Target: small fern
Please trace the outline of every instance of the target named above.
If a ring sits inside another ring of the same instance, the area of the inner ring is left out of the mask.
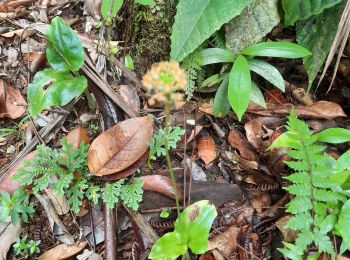
[[[293,215],[287,223],[286,228],[299,231],[294,244],[284,243],[286,248],[279,250],[286,256],[291,259],[302,259],[302,256],[306,253],[309,246],[313,244],[318,248],[319,253],[323,252],[335,255],[334,249],[328,233],[335,230],[341,205],[347,200],[346,192],[342,189],[342,184],[339,180],[335,166],[337,162],[331,156],[325,153],[325,146],[317,143],[320,139],[318,134],[313,134],[306,123],[298,119],[293,111],[288,119],[287,132],[277,138],[270,148],[283,147],[288,147],[291,149],[286,152],[292,160],[285,163],[295,172],[285,178],[292,184],[285,188],[289,193],[293,195],[293,199],[288,203],[286,211]]]

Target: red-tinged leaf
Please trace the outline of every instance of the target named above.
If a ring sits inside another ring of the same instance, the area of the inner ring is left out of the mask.
[[[175,199],[175,192],[171,179],[168,177],[160,175],[146,175],[148,176],[143,176],[141,177],[144,184],[143,185],[143,189],[146,191],[152,191],[163,194],[163,195],[173,199]],[[180,202],[183,200],[183,193],[181,189],[178,185],[177,188],[178,197]]]
[[[80,147],[81,142],[83,142],[87,144],[90,144],[90,139],[88,135],[88,133],[86,129],[81,127],[79,127],[70,131],[66,137],[68,143],[70,143],[75,149],[79,149]]]
[[[7,84],[4,80],[0,80],[0,118],[9,118],[14,119],[18,118],[24,114],[25,112],[25,105],[27,104],[25,100],[18,89],[14,88]]]
[[[32,151],[21,159],[21,160],[16,163],[11,167],[9,169],[1,179],[0,182],[0,192],[5,191],[11,194],[13,194],[16,190],[22,186],[21,184],[12,180],[12,176],[16,174],[17,169],[21,167],[23,164],[25,160],[29,160],[33,158],[35,155],[36,151]]]
[[[232,129],[229,134],[228,139],[229,144],[234,148],[238,150],[241,156],[242,157],[247,160],[252,161],[256,161],[257,159],[256,155],[250,147],[250,145],[248,142],[237,130],[233,129]]]
[[[91,144],[88,154],[88,166],[91,172],[95,175],[100,176],[117,173],[125,169],[137,161],[147,150],[153,134],[153,125],[151,121],[148,117],[138,117],[129,119],[115,125],[98,136]]]
[[[216,147],[215,143],[213,139],[210,135],[203,135],[198,141],[198,146],[197,144],[198,152],[198,156],[203,160],[206,165],[212,162],[216,158],[217,154]]]
[[[75,255],[85,248],[87,241],[82,241],[78,245],[72,244],[74,245],[61,244],[49,250],[43,254],[38,257],[39,260],[56,260],[67,259]]]

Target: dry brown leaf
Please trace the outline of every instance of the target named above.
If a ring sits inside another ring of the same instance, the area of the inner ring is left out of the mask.
[[[207,165],[213,161],[216,157],[217,156],[216,145],[213,138],[209,135],[203,135],[198,141],[198,146],[197,144],[198,151],[198,155],[204,162]]]
[[[8,118],[15,119],[21,116],[25,113],[25,105],[27,104],[25,100],[18,89],[14,88],[7,84],[4,80],[0,79],[0,118]]]
[[[293,97],[299,102],[304,105],[312,105],[314,103],[310,95],[306,92],[304,88],[298,88],[292,91],[292,93]]]
[[[88,167],[93,174],[100,176],[111,174],[119,172],[125,169],[137,161],[147,150],[153,134],[153,125],[151,121],[148,117],[136,117],[124,121],[115,125],[98,136],[91,144],[88,154]]]
[[[6,12],[15,11],[16,8],[23,6],[27,6],[33,3],[35,1],[33,0],[15,0],[13,1],[7,1],[3,3],[0,3],[0,12]]]
[[[49,250],[43,254],[38,257],[39,260],[56,260],[67,259],[75,255],[81,251],[86,245],[88,241],[82,241],[77,245],[70,245],[62,244],[55,247]]]
[[[101,17],[101,0],[86,0],[84,6],[84,12],[85,12],[89,15],[93,17],[95,20],[99,20]]]
[[[223,232],[218,235],[211,240],[208,241],[208,251],[210,250],[217,249],[223,254],[227,257],[231,256],[234,251],[236,250],[237,242],[237,238],[240,230],[239,228],[235,226],[231,226],[230,228]]]
[[[282,234],[284,239],[283,240],[287,242],[294,242],[297,236],[297,231],[289,229],[284,228],[291,217],[291,215],[285,215],[276,221],[276,225],[279,230],[280,230]]]
[[[18,168],[20,168],[23,164],[25,160],[29,160],[33,158],[35,156],[35,152],[37,151],[32,151],[26,155],[19,161],[9,168],[5,175],[1,176],[0,183],[0,192],[5,191],[11,194],[13,194],[16,190],[22,186],[21,184],[16,182],[12,180],[12,176],[15,175],[16,172]]]
[[[200,110],[198,111],[214,116],[214,99],[210,99],[210,100],[206,102],[201,104],[198,109]]]
[[[203,128],[204,127],[200,125],[196,125],[192,131],[190,135],[186,141],[188,143],[190,143],[200,132]]]
[[[248,142],[237,130],[233,129],[232,129],[229,134],[228,139],[229,144],[234,148],[238,150],[242,158],[243,158],[250,161],[256,161],[257,158],[255,154],[251,148],[250,150],[250,145]]]
[[[70,131],[66,137],[68,143],[72,145],[74,149],[79,149],[80,147],[81,142],[83,142],[87,144],[90,144],[90,139],[88,135],[88,133],[86,129],[81,127],[79,127]]]
[[[264,93],[265,99],[265,101],[266,103],[279,104],[279,105],[287,103],[287,102],[282,92],[283,91],[281,91],[277,89],[273,89],[268,91]]]
[[[163,194],[163,195],[173,199],[175,199],[175,192],[171,179],[168,177],[160,175],[146,175],[148,176],[143,176],[141,177],[143,182],[143,189],[148,191],[152,191]],[[178,196],[180,203],[183,199],[183,193],[180,187],[178,186],[177,185],[177,190]]]
[[[133,88],[127,85],[121,85],[119,89],[119,93],[120,95],[124,100],[127,103],[138,113],[140,113],[140,99],[136,90]]]
[[[2,222],[4,223],[0,223],[0,242],[1,240],[0,247],[0,259],[8,259],[7,257],[7,253],[11,247],[11,246],[21,234],[21,222],[19,222],[15,225],[14,225],[10,222]]]
[[[267,208],[271,206],[271,199],[269,194],[265,193],[260,193],[258,194],[254,194],[254,197],[251,202],[252,205],[257,212],[257,213],[261,213]]]

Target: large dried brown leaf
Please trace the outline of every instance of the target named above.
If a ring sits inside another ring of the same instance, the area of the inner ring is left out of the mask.
[[[311,118],[330,119],[334,119],[338,117],[347,117],[340,105],[336,103],[327,101],[319,101],[309,106],[294,106],[295,110],[298,117],[303,118]],[[258,110],[251,110],[247,113],[252,113],[264,116],[285,116],[289,115],[291,110],[293,106],[292,104],[287,104],[279,105],[267,104],[268,109],[264,110],[256,109]]]
[[[19,90],[8,85],[5,81],[0,79],[0,118],[8,118],[15,119],[21,116],[25,113],[25,105],[27,104],[20,92]]]
[[[67,259],[75,255],[81,251],[86,245],[88,241],[83,241],[76,245],[70,245],[62,244],[55,247],[46,252],[38,257],[39,260],[58,260]]]
[[[37,151],[32,151],[21,159],[21,160],[16,163],[11,167],[9,169],[5,175],[1,177],[0,182],[0,192],[5,191],[11,194],[15,192],[16,190],[22,186],[21,184],[12,180],[12,176],[16,174],[17,169],[21,167],[23,164],[25,160],[29,160],[33,158],[35,156],[35,152]]]
[[[124,121],[115,125],[98,136],[91,144],[88,154],[88,166],[91,172],[96,175],[99,176],[116,173],[125,169],[137,161],[147,150],[153,134],[153,125],[151,121],[148,117],[136,117]]]
[[[0,223],[0,242],[1,240],[0,247],[0,259],[8,259],[7,256],[8,251],[10,250],[11,246],[21,234],[21,222],[19,222],[15,225],[10,222],[2,222],[4,223]]]
[[[203,160],[206,165],[212,162],[216,158],[217,154],[216,149],[216,145],[213,138],[209,135],[203,135],[198,141],[198,146],[197,144],[198,152],[198,156]]]
[[[239,151],[241,156],[242,157],[247,160],[252,161],[256,161],[257,158],[255,154],[251,148],[250,150],[250,145],[248,142],[237,130],[233,129],[229,132],[228,141],[231,146]]]

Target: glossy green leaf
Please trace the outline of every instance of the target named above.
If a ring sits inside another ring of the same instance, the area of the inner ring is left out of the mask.
[[[350,250],[350,234],[349,230],[350,224],[350,200],[347,200],[344,204],[341,210],[338,221],[337,226],[337,228],[341,235],[344,243],[348,250]]]
[[[128,54],[125,56],[125,60],[124,64],[125,62],[125,67],[126,67],[131,70],[134,70],[135,69],[133,60],[130,54]]]
[[[280,18],[278,4],[279,0],[255,0],[243,10],[241,14],[233,19],[225,25],[226,37],[226,43],[227,47],[231,50],[234,55],[239,55],[242,50],[251,45],[255,44],[259,42],[280,22]]]
[[[214,115],[218,117],[219,116],[223,117],[226,116],[229,111],[231,107],[227,93],[228,93],[228,86],[229,78],[230,77],[226,76],[220,85],[215,95],[214,102],[214,107],[213,109]]]
[[[342,128],[331,128],[324,130],[314,135],[316,136],[318,141],[323,142],[329,143],[336,144],[347,142],[349,142],[350,140],[350,131],[346,129]]]
[[[297,42],[301,45],[308,49],[312,52],[312,55],[303,58],[303,62],[308,75],[309,82],[308,87],[310,89],[313,82],[321,68],[328,54],[335,37],[339,23],[340,18],[343,12],[345,1],[342,3],[337,5],[318,15],[313,16],[306,20],[297,22],[296,27]]]
[[[264,97],[260,89],[256,84],[256,83],[252,81],[251,90],[250,101],[265,108],[266,108],[265,98]]]
[[[49,25],[47,30],[46,35],[48,41],[47,43],[46,56],[49,63],[53,68],[59,71],[77,71],[83,66],[84,62],[84,50],[79,38],[71,28],[70,26],[65,23],[63,19],[59,17],[56,17],[51,20],[51,24]]]
[[[152,6],[156,4],[155,3],[154,0],[135,0],[136,2],[142,5]]]
[[[62,72],[57,71],[53,69],[46,69],[39,72],[34,76],[33,82],[28,85],[27,95],[29,103],[28,106],[29,113],[34,117],[38,115],[41,111],[47,107],[52,106],[62,106],[67,104],[76,97],[82,94],[87,86],[87,81],[85,77],[81,76],[74,78],[70,73]],[[45,90],[44,89],[45,86],[49,86]]]
[[[202,81],[197,91],[200,92],[201,92],[201,89],[206,88],[213,87],[213,86],[218,84],[222,82],[222,81],[226,76],[226,74],[215,74]]]
[[[285,85],[284,80],[282,76],[278,70],[273,66],[267,62],[255,59],[248,60],[248,61],[250,69],[264,78],[279,89],[284,92],[285,90]]]
[[[175,232],[169,232],[160,238],[153,246],[151,252],[149,256],[149,259],[156,259],[158,260],[163,259],[167,259],[171,260],[175,259],[180,256],[185,254],[187,250],[187,246],[182,241],[181,235],[179,233]]]
[[[340,2],[342,0],[282,0],[282,6],[284,10],[285,14],[284,24],[287,26],[293,25],[296,21],[301,20],[307,19],[313,15],[321,14],[324,10],[333,6]]]
[[[106,20],[109,18],[114,18],[122,6],[123,4],[123,0],[102,0],[101,9],[101,14],[103,19]]]
[[[200,55],[202,56],[201,62],[202,60],[201,66],[205,65],[219,63],[226,63],[233,62],[235,58],[231,51],[225,49],[217,48],[208,48],[200,51]]]
[[[235,61],[231,70],[229,77],[228,94],[230,103],[239,120],[241,120],[243,115],[247,109],[249,104],[251,91],[251,78],[250,73],[249,66],[247,61],[243,55],[239,55]]]
[[[180,0],[177,6],[177,11],[171,37],[171,49],[170,58],[176,60],[181,61],[198,47],[202,43],[207,39],[224,24],[228,22],[233,18],[241,13],[244,8],[252,1],[250,0],[236,0],[232,1],[212,0]]]
[[[273,57],[286,58],[301,58],[310,55],[312,53],[305,48],[304,47],[297,44],[286,42],[262,42],[264,43],[259,43],[251,46],[247,48],[242,51],[242,54],[253,56]]]

